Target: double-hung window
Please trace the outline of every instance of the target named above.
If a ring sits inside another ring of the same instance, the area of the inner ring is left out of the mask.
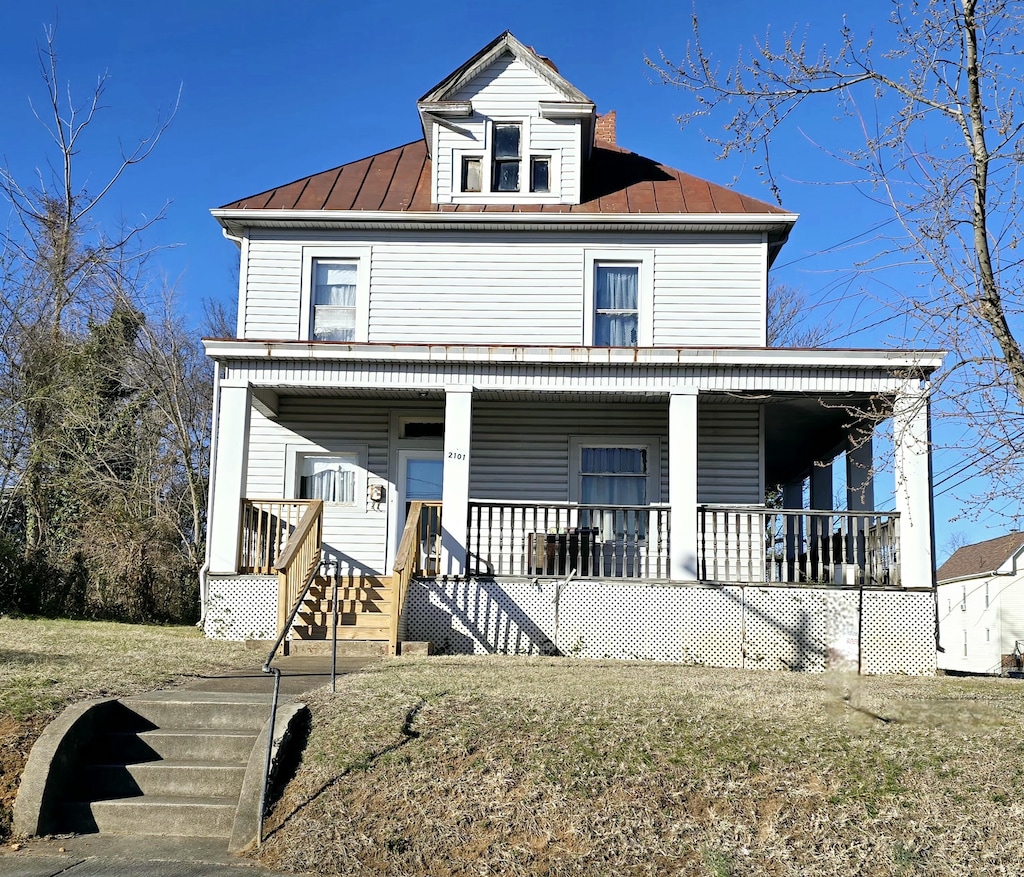
[[[358,343],[368,341],[371,247],[365,246],[339,245],[335,246],[303,246],[302,251],[302,272],[298,338],[303,340]]]
[[[518,123],[495,123],[493,141],[493,168],[492,191],[499,192],[518,192],[520,188],[520,171],[522,156],[522,126]]]
[[[648,452],[646,447],[616,446],[595,446],[583,445],[580,450],[580,499],[583,504],[606,505],[647,505]]]
[[[654,250],[623,248],[587,249],[584,255],[584,285],[583,344],[602,347],[645,347],[653,344],[653,276]]]
[[[357,303],[357,280],[358,266],[356,262],[315,259],[313,265],[312,337],[316,340],[327,341],[355,341]]]
[[[574,488],[570,492],[570,499],[581,504],[581,526],[592,529],[601,540],[637,544],[648,537],[647,507],[658,498],[658,439],[599,437],[576,437],[571,440],[570,455],[577,474]]]
[[[639,346],[639,265],[598,263],[595,266],[594,289],[594,346],[633,347]]]

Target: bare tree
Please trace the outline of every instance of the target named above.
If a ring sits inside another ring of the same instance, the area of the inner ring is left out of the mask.
[[[814,348],[824,346],[835,329],[830,319],[820,320],[811,319],[808,315],[808,303],[806,295],[799,288],[784,284],[774,284],[769,287],[767,298],[767,343],[769,347]]]
[[[1019,4],[1006,0],[914,0],[893,4],[882,34],[859,38],[843,20],[836,48],[814,48],[800,29],[777,36],[769,32],[731,66],[721,66],[702,41],[699,15],[694,11],[692,37],[681,60],[647,59],[662,81],[685,90],[694,108],[678,117],[683,126],[702,120],[722,122],[721,135],[709,137],[721,156],[748,152],[778,198],[777,156],[772,149],[773,135],[798,118],[813,131],[814,120],[800,111],[830,101],[860,132],[856,141],[826,147],[831,130],[814,139],[843,166],[845,178],[887,209],[899,230],[863,268],[914,267],[918,283],[891,302],[932,346],[946,347],[956,358],[945,374],[945,392],[971,424],[978,471],[1016,481],[1024,455],[1024,355],[1013,327],[1021,312],[1022,264],[1017,248],[1022,236],[1017,178],[1024,150],[1018,107],[1021,72],[1015,61],[1024,23]],[[831,124],[835,114],[821,114],[830,130],[850,128]]]
[[[29,186],[8,167],[0,167],[0,196],[11,204],[11,224],[0,239],[0,303],[5,329],[0,335],[1,466],[0,539],[20,541],[27,564],[52,572],[55,594],[64,580],[65,600],[49,603],[50,611],[97,611],[139,618],[169,616],[157,603],[175,602],[174,589],[198,572],[205,507],[208,392],[199,389],[197,348],[168,311],[150,319],[145,300],[150,271],[141,236],[163,212],[132,225],[109,228],[95,222],[96,210],[130,168],[146,160],[168,128],[176,107],[158,118],[152,130],[122,154],[107,178],[83,188],[75,174],[87,134],[102,110],[107,77],[100,77],[86,101],[77,104],[59,77],[53,29],[48,29],[38,56],[48,101],[44,110],[31,109],[52,137],[52,157]]]

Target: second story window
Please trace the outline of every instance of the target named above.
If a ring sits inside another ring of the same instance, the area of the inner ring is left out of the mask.
[[[493,168],[492,190],[496,192],[518,192],[520,188],[520,177],[522,126],[518,123],[499,123],[494,125]]]
[[[313,265],[313,284],[311,337],[317,340],[330,341],[355,341],[358,264],[353,262],[316,259]]]
[[[637,347],[639,342],[639,266],[626,264],[607,264],[597,263],[595,267],[594,286],[594,346]]]

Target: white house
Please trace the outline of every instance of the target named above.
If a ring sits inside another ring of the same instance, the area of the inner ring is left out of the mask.
[[[1017,532],[960,548],[937,570],[937,597],[940,650],[936,664],[942,670],[982,674],[996,674],[1020,670],[1024,647],[1024,533]]]
[[[212,212],[241,255],[237,338],[205,340],[216,367],[215,419],[204,615],[209,636],[272,638],[296,592],[278,589],[275,565],[292,563],[302,540],[301,581],[322,555],[343,579],[341,638],[428,641],[443,651],[520,651],[689,661],[728,666],[821,669],[834,660],[856,660],[864,672],[933,673],[935,657],[928,444],[929,377],[942,361],[935,351],[768,349],[765,306],[769,271],[797,216],[617,146],[614,114],[604,115],[549,62],[505,32],[425,94],[417,103],[424,138],[239,200]],[[897,494],[894,508],[874,508],[872,427],[880,410],[894,419]],[[332,635],[321,580],[290,635],[295,643]],[[834,510],[831,461],[845,454],[847,501]],[[765,506],[766,490],[782,484],[783,509]]]

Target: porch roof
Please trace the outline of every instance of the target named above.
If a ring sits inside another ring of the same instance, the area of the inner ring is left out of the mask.
[[[719,368],[881,369],[907,372],[909,376],[927,376],[941,366],[944,352],[935,350],[731,347],[600,347],[565,345],[495,345],[362,343],[319,341],[241,340],[211,338],[203,340],[207,355],[219,362],[241,359],[311,361],[356,361],[502,364],[558,364],[612,366],[708,366]]]

